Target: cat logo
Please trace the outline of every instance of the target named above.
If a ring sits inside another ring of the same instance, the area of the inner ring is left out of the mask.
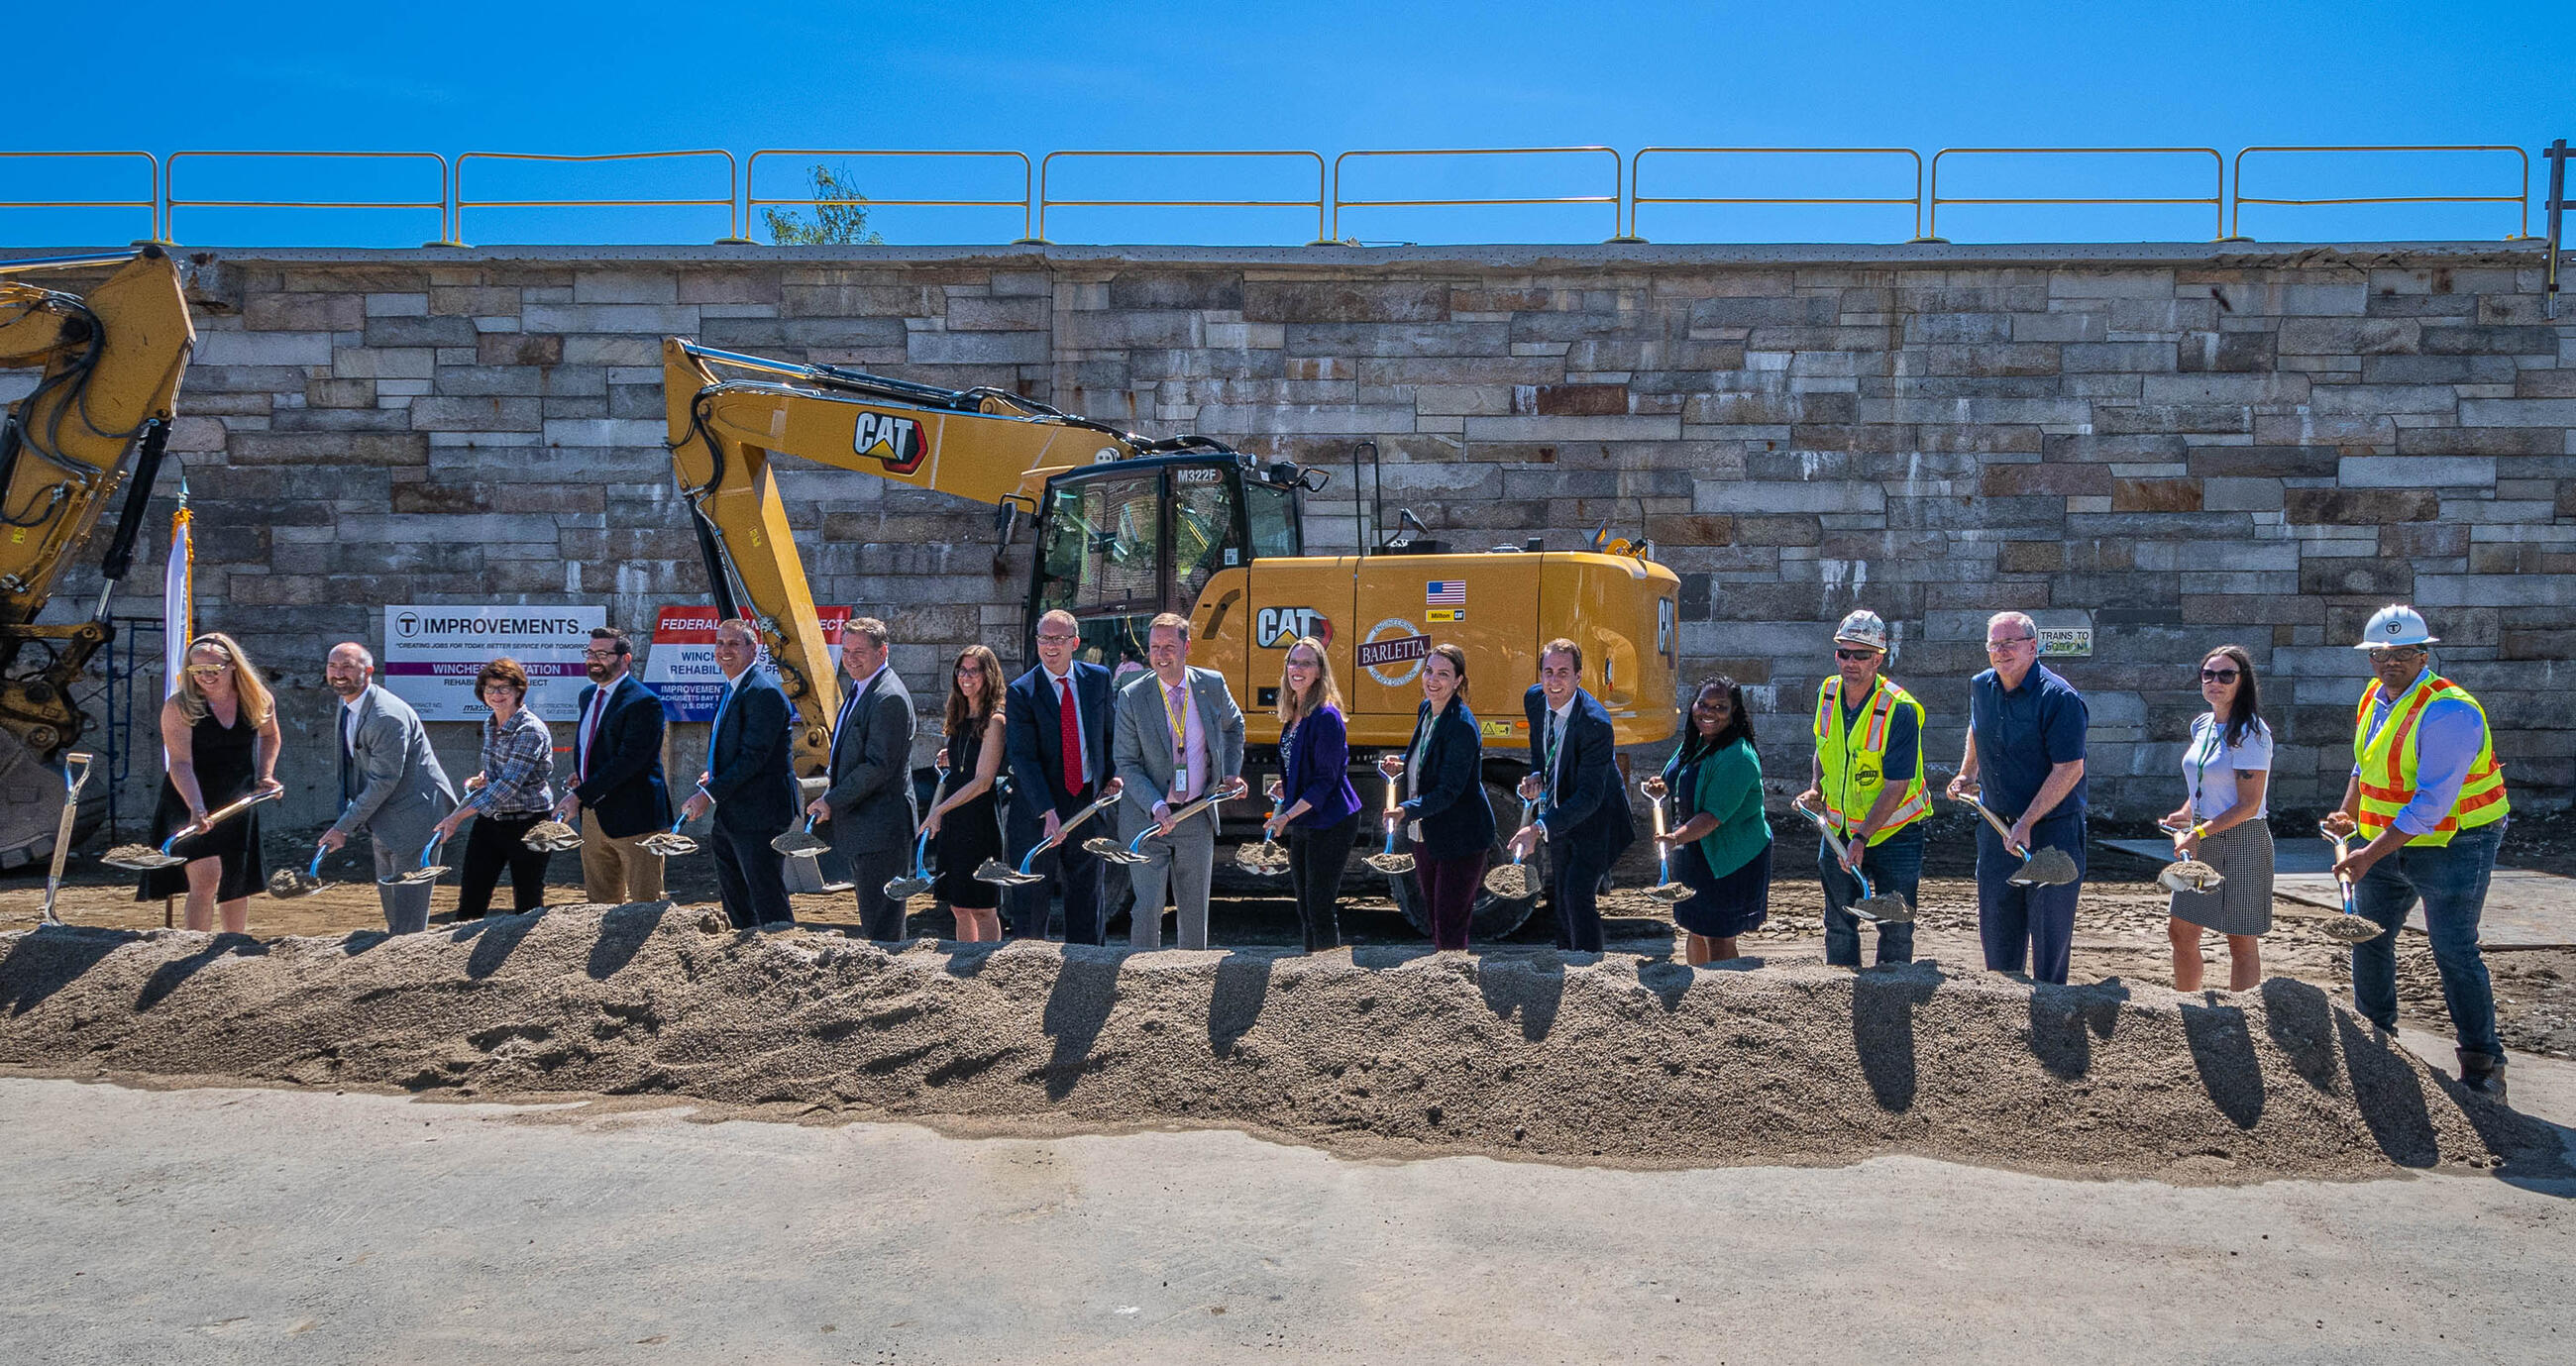
[[[881,460],[889,474],[908,475],[918,470],[928,449],[918,420],[862,410],[857,419],[852,448],[857,455]]]
[[[1329,645],[1331,638],[1331,626],[1323,614],[1310,607],[1261,608],[1256,614],[1255,645],[1260,648],[1288,649],[1299,636],[1312,636]]]

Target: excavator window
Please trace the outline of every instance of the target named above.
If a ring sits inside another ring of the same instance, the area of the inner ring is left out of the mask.
[[[1304,554],[1295,487],[1247,479],[1243,484],[1246,520],[1250,537],[1251,558],[1292,557]]]
[[[1248,484],[1233,463],[1158,463],[1144,468],[1114,467],[1059,476],[1047,487],[1038,534],[1039,567],[1031,617],[1060,608],[1072,612],[1082,626],[1081,658],[1116,668],[1129,659],[1141,664],[1150,619],[1161,611],[1189,612],[1209,579],[1223,570],[1247,565],[1254,554],[1295,553],[1294,495],[1262,485],[1262,494],[1247,499]],[[1258,507],[1263,531],[1247,542],[1245,512]]]

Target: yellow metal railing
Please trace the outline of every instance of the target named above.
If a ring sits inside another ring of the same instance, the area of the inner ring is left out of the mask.
[[[147,215],[149,240],[167,241],[163,213],[162,163],[152,153],[139,151],[55,152],[44,151],[0,151],[0,158],[21,159],[141,159],[146,165],[149,197],[143,200],[0,200],[0,209],[143,209]]]
[[[1526,206],[1533,205],[1610,204],[1613,208],[1612,241],[1621,240],[1619,225],[1625,192],[1625,163],[1617,151],[1604,145],[1524,148],[1360,150],[1342,152],[1332,163],[1332,222],[1327,238],[1340,241],[1339,214],[1345,208]],[[1521,156],[1601,153],[1609,158],[1615,179],[1612,195],[1501,198],[1353,199],[1343,196],[1341,185],[1344,164],[1354,158],[1432,157],[1437,156]]]
[[[2507,241],[2528,239],[2530,159],[2527,151],[2518,147],[2491,145],[2414,146],[2390,145],[2386,146],[2262,146],[2242,148],[2234,159],[2235,193],[2229,219],[2229,237],[2236,238],[2241,229],[2241,209],[2246,204],[2285,206],[2332,206],[2374,204],[2479,203],[2511,203],[2519,206],[2520,216],[2516,234]],[[2436,195],[2299,198],[2247,197],[2243,184],[2245,159],[2252,154],[2336,154],[2359,153],[2509,153],[2520,159],[2519,193],[2512,195],[2473,196],[2459,195]]]
[[[428,210],[439,214],[440,238],[426,245],[455,245],[448,208],[453,173],[448,158],[435,152],[321,151],[234,151],[182,151],[170,153],[164,165],[164,201],[162,219],[164,231],[175,239],[175,215],[179,208],[347,209]],[[194,199],[183,198],[178,191],[180,163],[190,159],[376,160],[381,161],[426,160],[435,162],[439,170],[438,197],[435,201]]]
[[[738,167],[734,154],[724,149],[696,149],[688,150],[588,155],[564,155],[468,151],[457,156],[455,166],[455,191],[449,237],[453,242],[462,243],[465,211],[476,208],[671,208],[712,207],[726,210],[729,233],[718,244],[748,243],[741,230],[741,213],[735,195]],[[464,179],[467,163],[472,160],[580,164],[666,160],[717,157],[725,159],[724,195],[720,198],[696,198],[468,199]]]
[[[1313,208],[1318,215],[1318,241],[1322,241],[1326,198],[1324,161],[1320,153],[1305,150],[1165,151],[1063,150],[1046,153],[1039,162],[1035,241],[1046,242],[1046,212],[1051,208],[1097,208],[1101,207],[1144,208]],[[1057,159],[1130,158],[1300,158],[1312,160],[1317,174],[1316,193],[1314,199],[1266,200],[1144,199],[1140,200],[1060,199],[1052,195],[1050,172]]]
[[[888,198],[871,195],[855,202],[864,206],[993,208],[1018,210],[1024,218],[1020,241],[1035,240],[1031,221],[1034,174],[1030,157],[1019,151],[946,151],[772,148],[753,151],[743,164],[744,223],[746,228],[755,209],[763,207],[816,207],[839,202],[805,198],[779,198],[758,195],[756,177],[760,159],[767,157],[949,158],[1016,159],[1022,171],[1022,194],[1017,200]]]
[[[1645,205],[1774,206],[1902,206],[1912,210],[1913,237],[1923,236],[1922,204],[1926,164],[1919,152],[1906,148],[1834,147],[1645,147],[1630,158],[1628,238],[1643,242],[1638,211]],[[1911,159],[1914,175],[1912,192],[1904,198],[1891,197],[1649,196],[1644,193],[1644,162],[1649,155],[1774,155],[1778,154],[1807,155],[1899,156]]]
[[[1966,147],[1941,149],[1931,159],[1923,241],[1940,242],[1937,221],[1938,210],[1943,204],[2005,206],[2211,206],[2214,214],[2213,241],[2225,237],[2226,161],[2216,149],[2203,147]],[[2211,159],[2215,183],[2210,197],[1951,197],[1940,194],[1940,172],[1944,158],[1987,155],[2206,155]]]

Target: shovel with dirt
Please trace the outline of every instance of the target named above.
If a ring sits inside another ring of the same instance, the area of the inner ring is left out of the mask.
[[[147,845],[123,845],[110,850],[101,860],[106,865],[130,871],[147,871],[180,865],[188,860],[172,853],[172,848],[179,840],[203,834],[230,818],[264,802],[277,799],[284,795],[283,789],[269,789],[252,793],[209,814],[203,821],[190,824],[173,833],[157,850]]]
[[[1383,852],[1369,855],[1364,860],[1373,870],[1392,876],[1412,872],[1415,866],[1415,856],[1409,852],[1399,852],[1394,848],[1398,822],[1388,818],[1384,822],[1386,830]],[[1386,817],[1393,817],[1399,809],[1396,794],[1396,778],[1391,775],[1386,778],[1384,810]]]
[[[1016,869],[996,859],[988,858],[974,872],[975,879],[1004,886],[1031,886],[1044,880],[1044,875],[1033,872],[1030,867],[1036,857],[1060,844],[1091,818],[1115,803],[1121,795],[1115,788],[1059,823],[1055,838],[1042,840],[1027,852]]]
[[[1128,843],[1122,846],[1114,838],[1102,837],[1086,841],[1082,847],[1109,862],[1124,865],[1143,864],[1149,860],[1141,851],[1142,842],[1156,835],[1156,825],[1149,823]],[[1170,813],[1174,826],[1221,802],[1240,795],[1246,790],[1239,778],[1230,780],[1214,791]]]
[[[1672,881],[1669,869],[1669,846],[1665,843],[1668,831],[1665,807],[1662,799],[1649,794],[1658,861],[1659,883],[1644,889],[1644,894],[1651,900],[1664,905],[1672,905],[1691,896],[1691,889],[1685,884]],[[1647,784],[1654,784],[1658,789],[1662,786],[1659,779],[1651,778],[1639,782],[1640,793],[1647,793]]]
[[[1804,805],[1793,802],[1793,807],[1818,828],[1826,846],[1839,861],[1843,861],[1862,891],[1862,898],[1847,909],[1860,919],[1881,923],[1908,923],[1915,919],[1914,909],[1897,892],[1877,893],[1865,872],[1856,864],[1849,861],[1848,846],[1822,814]]]
[[[2355,887],[2348,877],[2336,874],[2342,907],[2340,915],[2321,921],[2320,928],[2328,937],[2343,943],[2356,945],[2376,938],[2386,932],[2381,925],[2357,913]],[[2320,822],[2320,835],[2333,847],[2335,860],[2339,863],[2348,856],[2347,836]]]
[[[2159,829],[2177,842],[2177,859],[2158,872],[2156,881],[2167,890],[2175,892],[2214,892],[2224,885],[2226,879],[2214,866],[2196,858],[2182,856],[2178,841],[2189,833],[2190,827],[2159,821]]]
[[[1515,854],[1510,862],[1490,868],[1483,877],[1484,889],[1498,897],[1511,900],[1524,899],[1535,895],[1536,885],[1533,871],[1525,864],[1521,855]],[[1536,803],[1523,800],[1520,825],[1524,830],[1531,825]]]
[[[1974,808],[2001,837],[2006,850],[2022,860],[2022,870],[2007,880],[2014,885],[2060,886],[2075,883],[2080,876],[2071,855],[2056,846],[2033,850],[2017,846],[2006,824],[1975,796],[1956,798]]]

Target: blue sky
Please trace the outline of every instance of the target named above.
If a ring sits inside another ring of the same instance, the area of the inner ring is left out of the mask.
[[[1506,4],[710,5],[177,5],[148,0],[116,9],[114,30],[60,5],[13,18],[13,50],[46,53],[40,95],[0,143],[14,149],[466,149],[589,153],[698,147],[1077,148],[1355,148],[1642,145],[2189,145],[2494,142],[2533,148],[2576,131],[2576,6],[2560,3],[2436,4]],[[1951,162],[1944,193],[2202,195],[2213,173],[2181,158],[2121,165],[2094,160]],[[1313,171],[1284,160],[1256,166],[1059,164],[1058,198],[1311,196]],[[1607,163],[1380,163],[1351,173],[1349,197],[1606,193]],[[1654,193],[1905,194],[1912,173],[1899,164],[1666,160]],[[2274,162],[2276,193],[2512,191],[2511,161],[2325,159]],[[1344,229],[1375,241],[1523,236],[1578,242],[1607,235],[1607,207],[1532,210],[1354,210]],[[1059,213],[1049,235],[1072,240],[1304,240],[1314,215],[1273,209],[1143,213],[1098,209]],[[178,183],[200,199],[291,194],[412,197],[423,167],[357,167],[197,162]],[[2208,210],[1944,210],[1952,237],[2207,237]],[[1646,235],[1905,237],[1911,225],[1886,209],[1725,219],[1706,209],[1651,209]],[[469,237],[550,234],[705,240],[703,216],[484,210]],[[401,214],[282,217],[200,208],[178,226],[184,240],[423,234]],[[540,182],[488,163],[469,173],[483,198],[611,192],[703,195],[720,169],[682,166]],[[855,169],[879,195],[1009,195],[967,168],[868,164]],[[886,209],[880,226],[903,240],[1017,236],[1017,219]],[[2510,209],[2406,210],[2421,234],[2504,235]],[[2265,237],[2298,237],[2301,222],[2365,233],[2397,210],[2295,210],[2263,225]],[[0,215],[0,241],[47,241],[31,218]],[[23,162],[26,197],[53,191]]]

